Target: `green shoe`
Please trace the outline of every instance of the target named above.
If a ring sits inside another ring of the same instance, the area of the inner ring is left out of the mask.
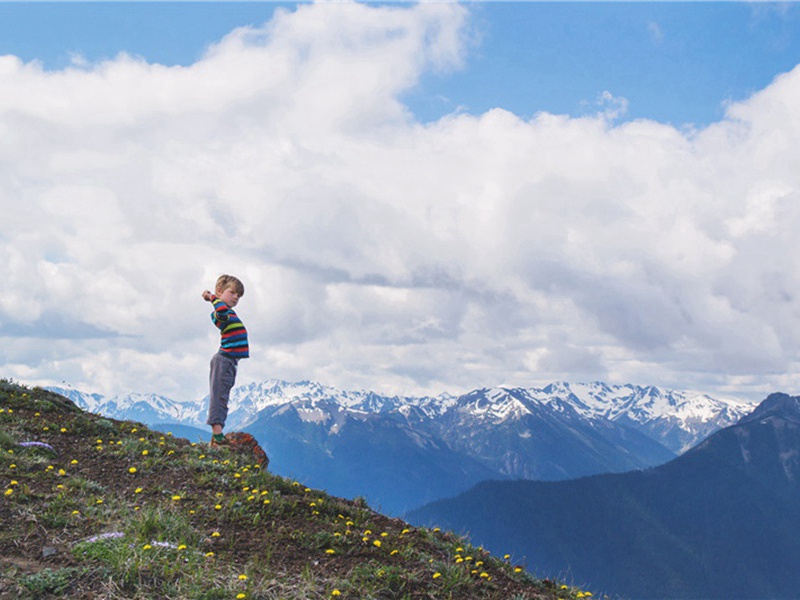
[[[210,445],[213,447],[221,446],[225,445],[229,445],[229,442],[226,437],[222,434],[213,434]]]

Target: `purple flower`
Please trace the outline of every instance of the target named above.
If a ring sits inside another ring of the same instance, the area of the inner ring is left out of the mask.
[[[53,447],[48,444],[43,442],[33,441],[29,441],[27,442],[22,442],[18,444],[21,447],[39,447],[47,449],[51,451],[56,454],[58,454]]]

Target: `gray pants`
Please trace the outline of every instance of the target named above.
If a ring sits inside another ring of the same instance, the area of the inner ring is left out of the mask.
[[[209,408],[207,424],[224,426],[228,412],[228,405],[230,392],[235,382],[238,360],[217,352],[212,358],[210,365],[210,387]]]

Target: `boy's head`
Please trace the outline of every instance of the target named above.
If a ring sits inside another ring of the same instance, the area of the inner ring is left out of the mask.
[[[239,297],[243,296],[245,292],[243,283],[237,278],[231,275],[223,274],[217,280],[215,288],[215,293],[219,298],[226,290],[231,289]]]

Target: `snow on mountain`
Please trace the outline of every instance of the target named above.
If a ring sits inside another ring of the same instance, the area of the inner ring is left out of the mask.
[[[676,453],[682,453],[715,431],[733,424],[752,411],[755,405],[728,398],[713,398],[705,394],[687,391],[663,390],[653,386],[611,385],[600,382],[584,383],[554,382],[542,388],[510,388],[502,387],[480,391],[492,406],[491,413],[499,417],[504,414],[520,416],[531,403],[545,405],[560,411],[573,409],[590,421],[606,420],[630,426],[646,434]],[[476,416],[487,409],[475,407]]]
[[[428,397],[415,397],[383,396],[370,391],[344,391],[314,382],[304,381],[293,383],[274,380],[240,386],[232,390],[229,406],[229,422],[232,427],[241,428],[255,420],[260,412],[270,407],[288,404],[304,405],[306,412],[330,403],[353,414],[384,414],[411,406],[416,407],[428,416],[441,410],[452,402],[453,397],[447,394],[443,394],[434,398]],[[203,401],[203,406],[207,406],[208,396]],[[205,420],[198,417],[197,423]]]
[[[167,422],[188,424],[196,422],[197,404],[192,402],[180,402],[161,395],[136,393],[115,396],[108,398],[99,394],[92,394],[70,388],[50,387],[49,390],[67,397],[77,405],[85,410],[121,420],[134,420],[150,425]]]
[[[273,379],[235,387],[231,394],[228,427],[239,429],[251,423],[267,408],[291,404],[303,408],[303,418],[318,421],[333,418],[333,413],[344,411],[352,417],[396,414],[411,426],[428,427],[455,411],[471,426],[495,424],[526,419],[546,408],[568,420],[583,418],[596,423],[604,420],[631,427],[647,435],[679,455],[718,429],[731,425],[752,411],[754,405],[727,398],[714,398],[702,393],[661,389],[653,386],[611,385],[602,382],[582,383],[554,382],[542,388],[518,388],[503,386],[475,390],[460,396],[445,394],[433,397],[385,396],[369,391],[345,391],[310,381],[288,382]],[[49,388],[68,397],[84,409],[116,418],[138,420],[149,424],[171,422],[204,426],[208,397],[198,402],[180,402],[155,394],[132,394],[110,398],[63,388]]]

